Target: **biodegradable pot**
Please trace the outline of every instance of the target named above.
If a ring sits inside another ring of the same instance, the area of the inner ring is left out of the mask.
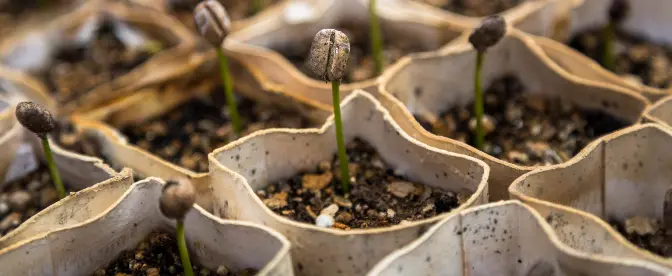
[[[566,46],[539,37],[537,42],[551,59],[564,69],[578,77],[604,82],[625,87],[639,91],[652,101],[662,98],[672,92],[672,87],[664,89],[649,86],[623,78],[605,69],[598,63],[576,51]],[[654,42],[672,46],[672,32],[667,28],[663,27],[672,24],[668,11],[672,9],[672,2],[655,0],[629,0],[631,7],[630,13],[621,26],[629,32],[641,35]],[[573,10],[567,34],[557,39],[566,41],[576,34],[589,29],[605,25],[608,21],[607,14],[613,0],[591,0],[582,2]]]
[[[663,125],[667,127],[672,127],[672,96],[668,96],[660,100],[646,109],[643,120],[648,122],[652,122],[657,123]]]
[[[45,233],[62,229],[81,223],[94,217],[104,212],[111,206],[126,192],[133,182],[132,171],[129,169],[124,169],[117,175],[111,178],[68,196],[65,200],[61,200],[44,209],[24,222],[17,228],[0,238],[0,248],[5,248],[9,246]]]
[[[63,103],[59,102],[48,93],[46,85],[42,84],[34,93],[25,95],[30,99],[43,104],[49,109],[61,115],[69,114],[75,111],[87,110],[113,99],[127,95],[145,87],[156,86],[181,78],[187,78],[206,61],[203,47],[199,47],[193,35],[177,21],[155,10],[118,3],[111,3],[94,0],[90,5],[86,5],[53,21],[49,26],[13,38],[0,49],[0,59],[8,66],[33,75],[48,70],[52,65],[52,61],[57,50],[65,45],[85,43],[91,39],[91,33],[99,23],[102,16],[109,16],[114,19],[116,33],[127,46],[136,47],[150,36],[162,41],[169,46],[126,73],[108,82],[98,85],[77,99]]]
[[[309,47],[315,34],[323,28],[336,27],[340,23],[346,23],[368,29],[368,0],[313,0],[309,1],[286,1],[271,12],[264,13],[255,18],[255,23],[229,35],[223,44],[223,50],[247,70],[232,70],[233,77],[239,85],[239,91],[259,100],[278,102],[278,97],[298,98],[322,110],[330,110],[332,101],[330,84],[310,78],[299,70],[277,51],[272,49],[298,49]],[[399,0],[381,0],[376,4],[383,37],[387,37],[392,43],[417,48],[423,51],[436,49],[462,33],[464,29],[427,12],[420,6]],[[357,88],[372,91],[376,88],[376,79],[340,85],[343,97]],[[239,74],[251,74],[251,77],[240,77]]]
[[[528,33],[543,36],[553,36],[565,31],[567,24],[571,16],[571,10],[582,3],[587,0],[523,0],[520,4],[499,14],[512,26]],[[446,10],[421,2],[414,0],[403,0],[410,2],[409,5],[416,6],[424,10],[431,16],[436,16],[447,22],[459,26],[465,30],[471,30],[477,27],[485,17],[479,17],[467,16]]]
[[[474,97],[474,86],[473,79],[476,52],[469,43],[455,43],[435,53],[425,53],[406,57],[381,77],[381,81],[379,99],[404,130],[420,141],[436,148],[468,155],[485,161],[493,171],[489,183],[491,200],[508,199],[507,188],[515,178],[534,168],[516,165],[493,157],[467,144],[428,132],[413,118],[413,114],[429,114],[438,115],[449,107],[468,104]],[[529,92],[551,97],[561,97],[583,108],[592,108],[600,110],[632,123],[638,122],[648,102],[644,97],[635,92],[620,87],[605,85],[597,82],[580,79],[561,70],[545,56],[530,37],[512,28],[497,45],[488,50],[483,69],[483,83],[485,88],[495,78],[508,74],[516,75]],[[427,72],[442,72],[437,74]]]
[[[221,217],[249,221],[270,226],[287,236],[293,244],[292,255],[296,274],[307,275],[363,275],[378,261],[388,253],[416,238],[430,225],[449,214],[443,214],[432,218],[386,228],[345,230],[319,228],[314,225],[296,222],[278,215],[265,206],[255,191],[275,182],[292,176],[298,172],[314,168],[321,160],[330,160],[336,148],[333,120],[329,119],[321,129],[275,129],[260,131],[231,143],[210,154],[211,185],[214,201],[214,213]],[[413,181],[458,192],[468,192],[473,194],[457,210],[487,202],[487,181],[489,169],[483,162],[473,158],[427,147],[405,133],[385,109],[369,93],[359,90],[346,97],[342,105],[345,142],[358,137],[370,143],[379,153],[384,161]]]
[[[83,222],[75,223],[57,230],[34,236],[30,239],[10,246],[0,251],[0,263],[7,275],[87,275],[99,268],[104,267],[124,250],[133,248],[153,230],[174,231],[175,222],[164,217],[159,210],[158,204],[163,182],[156,178],[150,178],[134,184],[105,211]],[[201,208],[195,205],[185,218],[185,233],[192,260],[214,270],[220,265],[225,265],[233,271],[252,267],[259,270],[258,275],[293,275],[289,250],[289,242],[277,232],[262,226],[256,226],[249,223],[221,220],[207,213]],[[105,195],[94,190],[81,192],[82,197],[97,198]]]
[[[531,208],[516,201],[504,201],[466,210],[441,221],[412,243],[388,256],[376,265],[368,276],[387,275],[525,275],[531,276],[554,275],[668,275],[671,271],[663,267],[646,262],[612,258],[595,255],[584,254],[573,249],[562,243],[542,217]],[[591,235],[595,240],[600,241],[601,237]]]
[[[576,208],[578,213],[587,214],[594,224],[602,224],[613,236],[617,236],[627,247],[633,257],[672,267],[672,261],[655,255],[630,243],[600,218],[622,221],[634,216],[639,215],[658,219],[662,218],[664,196],[669,184],[665,175],[670,173],[669,166],[672,161],[663,149],[672,141],[672,131],[656,124],[645,124],[631,127],[606,136],[592,143],[567,163],[540,169],[526,174],[515,180],[509,189],[511,196],[540,209],[555,207]]]
[[[23,127],[19,124],[14,115],[15,106],[11,104],[4,99],[0,98],[0,152],[3,152],[5,158],[0,158],[0,182],[4,180],[12,162],[13,158],[21,143],[22,137],[22,131]]]

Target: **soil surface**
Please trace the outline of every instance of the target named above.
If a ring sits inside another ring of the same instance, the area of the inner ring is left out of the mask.
[[[476,17],[480,17],[492,15],[503,12],[512,8],[523,2],[525,0],[415,0],[421,2],[422,2],[456,13],[467,16]]]
[[[143,123],[126,127],[121,130],[128,138],[130,142],[171,162],[196,172],[208,172],[207,154],[237,138],[228,117],[229,112],[225,100],[225,95],[223,89],[217,88],[207,96],[197,97],[167,112],[160,117],[148,120]],[[250,99],[243,97],[237,97],[238,110],[243,124],[243,136],[255,131],[270,128],[304,128],[313,126],[308,119],[297,113],[272,106],[262,105]]]
[[[341,83],[349,83],[367,80],[376,77],[373,58],[369,41],[368,26],[351,26],[344,24],[336,28],[344,33],[348,36],[350,44],[350,53],[346,72]],[[305,65],[308,57],[312,41],[312,37],[301,46],[297,45],[284,49],[275,49],[289,60],[296,67],[309,77],[323,81],[320,77],[313,76],[313,73],[308,70]],[[412,45],[418,43],[411,41],[401,41],[401,43],[393,44],[383,34],[383,51],[384,65],[388,66],[404,56],[411,53],[424,51]]]
[[[157,51],[166,46],[155,40],[140,49],[129,48],[114,35],[114,24],[111,19],[105,18],[99,28],[92,41],[84,45],[67,45],[58,49],[48,70],[43,73],[43,77],[50,91],[58,101],[63,103],[75,100],[97,86],[112,80],[127,73],[146,61]]]
[[[57,145],[66,150],[88,156],[97,157],[109,164],[108,159],[104,155],[100,144],[97,139],[90,134],[83,132],[77,131],[75,127],[70,120],[64,119],[57,120],[57,127],[51,135],[52,141],[58,144]]]
[[[0,193],[0,234],[3,236],[37,213],[59,200],[58,195],[46,166],[40,166],[37,170],[20,179],[6,184]],[[67,183],[64,184],[67,189]]]
[[[174,16],[180,20],[184,24],[192,30],[197,30],[193,17],[193,13],[194,9],[198,3],[202,2],[202,0],[177,0],[175,1],[170,1],[174,3],[172,8],[174,12]],[[255,14],[250,4],[251,0],[220,0],[219,2],[223,4],[230,18],[230,20],[235,21],[241,20],[252,16]],[[269,7],[269,6],[280,2],[280,0],[262,0],[264,9]]]
[[[107,267],[98,269],[91,275],[96,276],[152,276],[183,275],[183,269],[176,241],[172,235],[161,232],[154,232],[149,234],[145,240],[139,243],[135,249],[123,251],[119,255],[115,260],[111,261]],[[249,276],[257,274],[255,269],[248,269],[238,272],[230,272],[226,266],[221,265],[213,270],[196,265],[191,253],[191,258],[194,274],[201,276]]]
[[[672,231],[667,230],[661,226],[661,221],[642,217],[635,217],[623,222],[613,220],[609,222],[613,227],[631,242],[639,247],[666,258],[672,257]]]
[[[381,158],[372,146],[358,138],[346,144],[352,187],[349,195],[343,196],[337,155],[335,154],[331,161],[323,161],[312,171],[300,172],[293,177],[267,186],[264,190],[257,190],[257,194],[269,208],[280,215],[296,221],[312,224],[316,224],[316,217],[325,211],[335,219],[333,227],[341,229],[387,227],[407,222],[430,218],[449,211],[459,206],[460,199],[466,199],[467,195],[458,195],[452,192],[409,181],[384,164]]]
[[[672,47],[668,47],[651,42],[642,37],[622,31],[616,31],[616,38],[614,68],[610,70],[617,74],[626,76],[634,82],[641,83],[650,86],[660,88],[669,88],[672,80]],[[604,45],[602,37],[602,29],[596,29],[580,33],[571,39],[569,45],[597,62],[601,63]]]
[[[518,78],[513,76],[505,76],[496,80],[484,92],[485,111],[486,115],[484,125],[486,132],[484,152],[503,160],[525,166],[557,164],[566,161],[595,139],[603,135],[627,126],[627,122],[598,110],[583,109],[560,98],[545,98],[527,93]],[[416,115],[416,119],[429,131],[435,134],[455,139],[473,145],[474,141],[475,118],[473,118],[473,101],[467,105],[450,108],[436,119],[426,116]]]

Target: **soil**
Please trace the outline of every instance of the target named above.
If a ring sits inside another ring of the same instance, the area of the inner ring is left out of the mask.
[[[456,13],[467,16],[476,17],[482,17],[497,14],[503,12],[512,8],[523,2],[525,0],[415,0],[421,2],[422,2]]]
[[[91,275],[96,276],[152,276],[183,275],[183,269],[176,241],[172,235],[161,232],[151,232],[144,241],[140,242],[135,249],[123,251],[119,255],[115,260],[111,261],[107,267],[98,269]],[[191,257],[193,268],[195,275],[206,276],[243,276],[254,275],[258,272],[253,269],[246,269],[239,272],[230,272],[225,266],[221,265],[214,270],[203,268],[199,265],[195,264],[193,257]]]
[[[660,221],[641,217],[636,217],[628,221],[622,222],[613,220],[609,223],[628,240],[639,247],[666,258],[672,257],[672,231],[669,231],[662,227]],[[639,219],[639,222],[634,222]]]
[[[151,42],[157,45],[140,49],[127,48],[114,34],[114,26],[111,19],[105,18],[97,31],[93,40],[87,44],[83,45],[69,44],[58,49],[48,70],[42,74],[49,90],[59,102],[64,103],[75,100],[97,86],[111,81],[129,72],[146,61],[158,50],[162,49],[166,46],[155,40]]]
[[[59,200],[58,195],[46,166],[40,166],[37,170],[18,180],[7,183],[0,193],[0,234],[3,236],[37,213]],[[64,184],[67,189],[67,183]]]
[[[168,161],[197,172],[208,172],[207,154],[237,138],[230,122],[224,92],[220,87],[206,96],[197,97],[167,112],[163,115],[140,124],[125,127],[120,131],[128,137],[130,142]],[[243,123],[243,135],[267,128],[303,128],[313,126],[309,120],[297,113],[272,106],[262,105],[250,99],[237,96],[237,102],[240,116]]]
[[[617,74],[626,76],[633,81],[657,88],[669,88],[672,81],[672,47],[668,47],[651,42],[642,37],[620,30],[616,32],[616,42],[615,48],[616,54],[612,71]],[[569,45],[597,62],[601,62],[604,45],[602,37],[602,28],[585,31],[578,34],[570,40]]]
[[[41,0],[25,0],[19,1],[5,0],[0,2],[0,35],[4,35],[10,33],[15,29],[17,24],[18,24],[31,14],[40,12],[45,4],[50,5],[55,2],[63,3],[71,2],[66,0],[57,1],[49,0],[51,1]]]
[[[52,140],[59,146],[64,149],[70,151],[83,155],[101,158],[104,162],[109,164],[107,157],[102,152],[101,146],[97,139],[90,134],[77,131],[71,121],[66,119],[61,119],[57,121],[57,127],[51,135]]]
[[[174,16],[190,29],[195,30],[197,29],[194,22],[193,15],[194,9],[198,3],[202,2],[202,0],[177,0],[175,1],[170,1],[174,3],[172,8],[174,12]],[[238,21],[255,15],[250,6],[251,0],[220,0],[219,2],[223,4],[232,21]],[[277,3],[281,0],[264,0],[264,9],[272,5]]]
[[[344,33],[348,36],[350,44],[350,54],[348,60],[348,64],[346,73],[341,81],[345,83],[357,82],[371,79],[376,77],[373,59],[369,41],[368,26],[351,26],[344,24],[336,28]],[[320,77],[316,77],[305,66],[309,53],[312,41],[312,37],[303,46],[295,45],[289,48],[281,49],[275,49],[291,62],[298,69],[311,78],[323,81]],[[399,59],[411,53],[424,51],[412,45],[416,42],[410,41],[401,42],[406,45],[398,44],[392,44],[387,38],[387,36],[383,36],[383,54],[385,66],[389,66]]]
[[[546,98],[525,93],[526,89],[516,76],[505,76],[494,81],[484,93],[485,110],[484,125],[486,132],[484,152],[499,159],[525,166],[558,164],[566,161],[595,139],[603,135],[627,126],[627,122],[598,110],[582,109],[571,103],[559,98]],[[472,119],[473,101],[467,105],[450,108],[436,119],[416,114],[416,118],[424,128],[435,134],[451,138],[473,145],[476,136],[471,130],[475,125],[475,119]]]
[[[311,224],[315,224],[317,216],[326,208],[339,210],[331,214],[336,222],[333,227],[341,229],[385,227],[433,217],[456,208],[466,196],[409,181],[384,164],[381,158],[373,147],[360,139],[355,139],[346,145],[352,185],[350,193],[344,197],[340,182],[340,172],[336,153],[330,161],[323,161],[314,170],[301,172],[290,178],[267,186],[262,190],[256,191],[258,195],[268,207],[278,214],[292,220]]]

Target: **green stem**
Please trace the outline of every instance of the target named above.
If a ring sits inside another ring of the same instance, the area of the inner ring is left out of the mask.
[[[350,186],[349,179],[348,158],[346,152],[343,135],[343,131],[341,115],[340,108],[340,90],[339,92],[340,81],[332,81],[333,108],[334,116],[334,121],[336,129],[336,134],[338,151],[339,159],[339,164],[341,172],[341,183],[344,194],[348,194]]]
[[[242,130],[241,120],[239,115],[235,97],[233,91],[233,82],[228,69],[228,63],[227,58],[224,54],[221,48],[217,47],[217,51],[220,63],[220,69],[223,87],[225,92],[227,102],[229,111],[229,116],[235,132],[238,137],[240,137]]]
[[[481,81],[482,67],[485,53],[478,51],[477,54],[477,58],[474,83],[475,87],[474,112],[476,119],[476,130],[475,145],[479,150],[483,149],[485,135],[482,121],[484,113],[482,85]]]
[[[250,0],[252,14],[256,14],[262,11],[264,7],[264,1],[262,0]]]
[[[176,230],[177,234],[177,238],[178,248],[185,276],[193,276],[194,274],[189,255],[187,247],[185,235],[184,230],[184,221],[180,218],[177,222]]]
[[[53,159],[53,155],[51,150],[47,136],[46,135],[42,138],[42,143],[48,168],[50,172],[53,181],[58,194],[59,198],[62,199],[66,197],[66,193],[57,168]]]
[[[609,70],[613,70],[614,58],[614,37],[615,27],[613,23],[608,23],[606,27],[603,30],[603,40],[604,46],[602,56],[602,64],[605,68]]]
[[[382,36],[378,19],[376,9],[376,0],[370,0],[369,4],[370,36],[371,41],[370,42],[375,68],[376,75],[380,75],[384,68],[384,63],[382,49],[383,48],[382,41]]]

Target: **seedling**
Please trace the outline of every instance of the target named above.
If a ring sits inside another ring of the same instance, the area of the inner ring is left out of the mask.
[[[474,81],[475,92],[474,107],[474,113],[476,120],[476,130],[475,146],[482,151],[485,137],[485,132],[483,124],[484,108],[482,86],[481,77],[482,69],[487,49],[497,44],[502,38],[506,31],[506,22],[500,15],[493,15],[483,20],[480,26],[474,29],[474,30],[469,37],[469,41],[477,51]]]
[[[233,82],[229,73],[228,59],[221,49],[221,44],[230,32],[231,26],[231,21],[224,7],[216,0],[208,0],[200,3],[196,6],[194,13],[195,23],[201,34],[207,41],[213,45],[216,50],[218,56],[220,67],[221,78],[225,93],[229,111],[229,116],[236,135],[240,136],[242,131],[242,126],[233,90]]]
[[[55,129],[56,123],[49,111],[38,105],[32,102],[22,102],[17,105],[15,113],[18,120],[25,128],[34,133],[42,140],[42,144],[48,168],[60,199],[66,196],[65,190],[61,180],[59,172],[54,161],[48,138],[48,134]]]
[[[313,40],[307,64],[307,68],[316,76],[322,79],[326,82],[332,82],[332,88],[334,120],[336,131],[336,136],[341,174],[341,184],[344,193],[348,193],[350,187],[348,165],[348,158],[346,154],[344,141],[340,105],[340,81],[345,73],[350,51],[350,46],[348,37],[343,33],[334,29],[323,29],[317,33]]]
[[[185,276],[193,276],[194,274],[187,248],[184,230],[184,219],[186,215],[191,209],[195,201],[195,190],[191,182],[186,179],[179,179],[175,181],[168,181],[163,188],[159,201],[160,210],[165,217],[176,220],[176,236],[178,248]]]
[[[617,28],[624,20],[628,16],[630,9],[629,2],[626,0],[613,0],[608,12],[609,21],[603,30],[603,42],[602,65],[609,70],[613,70],[615,56],[614,58],[615,33]]]
[[[382,50],[383,50],[382,40],[382,36],[378,19],[376,9],[377,0],[370,0],[369,4],[370,42],[374,63],[375,74],[380,75],[384,68],[384,63]]]

